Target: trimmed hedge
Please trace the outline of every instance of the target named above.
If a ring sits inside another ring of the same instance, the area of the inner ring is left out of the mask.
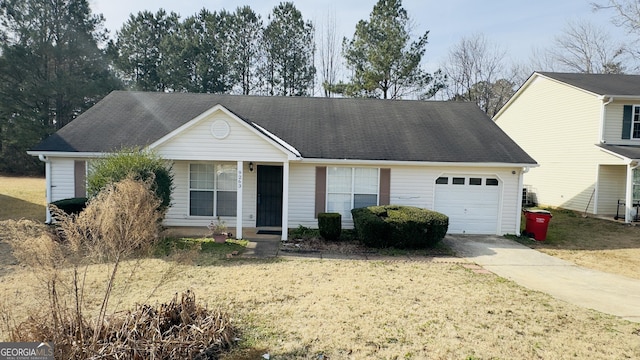
[[[318,213],[318,221],[319,233],[324,239],[333,241],[338,240],[341,234],[342,226],[342,221],[340,213]]]
[[[372,206],[364,208],[352,209],[352,214],[356,231],[360,240],[367,246],[378,248],[394,247],[399,248],[418,248],[433,247],[444,238],[448,229],[448,216],[431,210],[408,206],[386,205],[384,206]]]
[[[70,198],[58,200],[50,203],[50,205],[54,205],[61,210],[67,214],[71,215],[72,214],[78,214],[86,208],[87,203],[88,199],[85,197],[79,197],[77,198]]]

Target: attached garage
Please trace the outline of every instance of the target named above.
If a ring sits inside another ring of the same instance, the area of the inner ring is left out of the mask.
[[[437,178],[435,182],[435,189],[434,210],[449,216],[449,233],[456,234],[497,234],[499,226],[498,222],[501,202],[502,183],[497,176],[461,175],[444,175]]]

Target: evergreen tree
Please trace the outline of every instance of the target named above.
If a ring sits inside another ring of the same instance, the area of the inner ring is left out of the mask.
[[[304,20],[300,11],[290,2],[283,2],[274,8],[269,23],[265,28],[262,42],[265,50],[265,63],[262,68],[262,73],[266,81],[266,91],[268,95],[301,96],[311,95],[313,89],[315,76],[314,57],[315,47],[313,35],[314,31],[312,23]]]
[[[109,71],[105,53],[99,46],[106,40],[106,32],[101,28],[104,21],[102,15],[93,15],[87,0],[53,0],[49,1],[27,0],[0,0],[0,23],[3,30],[0,36],[4,39],[0,45],[0,134],[0,172],[24,173],[41,171],[42,167],[37,160],[26,154],[26,150],[32,147],[49,134],[61,128],[112,90],[121,87],[119,83]]]
[[[110,43],[109,50],[119,74],[130,89],[146,91],[167,91],[167,76],[162,71],[168,68],[162,64],[167,57],[167,51],[163,47],[163,41],[165,37],[175,34],[180,23],[178,14],[174,13],[167,14],[165,10],[161,9],[154,14],[149,11],[143,11],[135,15],[131,14],[128,20],[116,34],[118,41]]]
[[[238,7],[234,15],[231,25],[230,38],[232,55],[234,78],[236,82],[236,86],[241,94],[248,95],[256,91],[260,84],[260,78],[256,76],[258,67],[262,58],[262,50],[260,46],[260,41],[262,37],[263,25],[261,18],[248,6]]]
[[[444,86],[439,70],[433,76],[421,68],[421,63],[427,43],[428,31],[411,43],[409,28],[410,21],[406,11],[402,6],[401,0],[379,0],[372,10],[369,21],[361,20],[357,24],[353,39],[349,40],[345,38],[343,42],[343,51],[347,65],[353,72],[350,84],[344,88],[346,95],[353,96],[378,97],[395,99],[415,92],[422,97],[431,97]]]

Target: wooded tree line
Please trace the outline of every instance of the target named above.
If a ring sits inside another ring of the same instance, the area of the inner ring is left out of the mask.
[[[586,25],[570,28],[558,37],[554,52],[546,50],[539,59],[550,59],[544,66],[531,69],[506,64],[506,52],[493,44],[481,34],[475,34],[454,44],[440,70],[429,74],[423,66],[429,32],[415,35],[411,31],[411,19],[399,0],[378,0],[367,20],[359,20],[351,38],[337,39],[334,21],[320,32],[291,2],[282,2],[264,19],[247,5],[233,11],[204,9],[184,19],[175,13],[143,11],[132,15],[110,40],[104,25],[104,18],[91,12],[88,0],[0,0],[0,168],[0,173],[40,173],[43,167],[39,160],[26,154],[26,150],[68,123],[114,89],[173,92],[227,93],[275,96],[329,96],[429,99],[437,94],[439,99],[474,101],[492,117],[532,70],[558,70],[552,66],[566,66],[567,71],[596,72],[621,72],[626,70],[621,58],[626,52],[623,47],[611,45],[605,37],[593,37],[602,33]],[[640,0],[611,0],[599,7],[628,13],[625,4],[639,4]],[[619,17],[630,33],[637,31],[638,20]]]

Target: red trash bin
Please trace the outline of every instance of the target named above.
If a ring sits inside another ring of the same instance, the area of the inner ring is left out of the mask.
[[[546,239],[547,232],[549,223],[552,215],[549,211],[541,210],[524,210],[524,213],[526,221],[526,226],[523,235],[531,237],[538,241],[542,241]]]

